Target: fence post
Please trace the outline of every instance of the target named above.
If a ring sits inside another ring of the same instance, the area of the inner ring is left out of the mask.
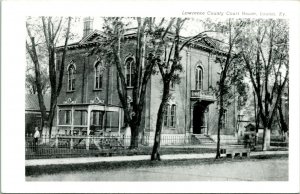
[[[73,149],[73,138],[71,138],[70,141],[70,149]]]
[[[86,150],[89,150],[89,142],[90,140],[88,135],[86,138]]]
[[[58,136],[56,136],[55,143],[57,149],[58,147]]]

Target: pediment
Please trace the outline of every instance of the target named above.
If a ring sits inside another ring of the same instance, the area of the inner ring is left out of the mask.
[[[82,39],[79,43],[80,44],[86,44],[99,41],[100,40],[105,37],[105,34],[102,32],[98,30],[96,30],[92,32]]]

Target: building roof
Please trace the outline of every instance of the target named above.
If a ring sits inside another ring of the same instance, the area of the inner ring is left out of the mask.
[[[26,94],[25,97],[25,110],[28,111],[40,111],[39,103],[38,100],[38,96],[35,94]],[[44,95],[43,94],[44,101],[46,108],[47,111],[51,110],[50,109],[50,95],[48,94]]]
[[[71,49],[84,48],[94,46],[98,43],[106,36],[103,32],[98,30],[94,30],[94,31],[87,35],[88,36],[83,37],[83,39],[78,42],[73,43],[68,45],[68,49],[73,50]],[[220,54],[224,54],[224,51],[220,50],[217,41],[212,38],[205,35],[205,37],[195,39],[188,44],[192,47],[196,47],[201,49],[203,50],[214,51]],[[130,28],[129,30],[128,28],[124,34],[124,38],[135,38],[136,36],[136,28]],[[182,42],[187,40],[192,37],[187,37],[181,36],[180,39],[181,43]],[[59,50],[63,48],[63,46],[60,46],[56,48]],[[169,34],[172,35],[171,31]]]

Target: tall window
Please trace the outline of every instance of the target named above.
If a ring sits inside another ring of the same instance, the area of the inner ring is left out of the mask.
[[[222,129],[225,129],[226,128],[227,120],[227,111],[225,108],[223,112],[222,125]]]
[[[103,69],[102,71],[100,62],[97,62],[95,66],[95,89],[101,89],[103,85]]]
[[[133,85],[134,73],[135,69],[134,64],[134,59],[131,57],[127,59],[125,63],[126,69],[126,81],[127,87],[132,87]]]
[[[196,79],[195,77],[196,83],[196,88],[194,89],[199,90],[203,88],[203,70],[201,66],[197,66],[196,71]]]
[[[171,127],[175,127],[176,123],[176,105],[172,105],[171,108],[170,121],[170,125]]]
[[[169,126],[168,125],[168,119],[169,109],[169,105],[166,105],[164,111],[164,117],[163,115],[164,122],[163,122],[165,127]]]
[[[75,89],[75,66],[72,64],[70,64],[68,68],[68,91],[74,91]]]
[[[169,106],[171,105],[166,105],[163,117],[163,123],[164,127],[172,127],[172,128],[176,127],[176,106],[174,103],[173,105]]]
[[[65,124],[71,124],[71,110],[66,110],[65,113]]]
[[[92,125],[101,127],[102,129],[103,119],[103,111],[94,111],[96,110],[92,111]]]

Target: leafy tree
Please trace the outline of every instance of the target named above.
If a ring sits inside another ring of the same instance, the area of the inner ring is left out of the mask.
[[[226,54],[222,57],[218,58],[217,60],[220,64],[221,68],[220,77],[218,83],[217,93],[218,93],[219,110],[218,123],[217,142],[216,159],[220,157],[220,132],[222,128],[223,117],[226,105],[226,100],[231,98],[227,96],[231,94],[231,86],[230,82],[235,82],[239,81],[241,84],[241,78],[236,77],[232,77],[231,71],[235,70],[234,66],[233,66],[235,62],[239,60],[239,55],[235,51],[235,46],[239,43],[241,34],[244,26],[246,25],[246,21],[240,20],[229,19],[219,25],[222,31],[224,36],[224,42],[221,48]],[[241,93],[244,89],[239,88]],[[237,75],[239,74],[234,74]]]
[[[43,122],[48,121],[49,125],[49,135],[51,135],[51,131],[58,97],[62,87],[62,81],[64,73],[64,68],[65,58],[67,50],[67,46],[70,34],[71,18],[66,19],[67,27],[63,30],[63,18],[41,17],[36,20],[32,22],[32,18],[28,18],[26,25],[27,33],[28,37],[26,41],[26,49],[34,65],[35,83],[42,117],[41,128],[42,130],[45,123]],[[48,116],[46,113],[46,109],[43,97],[43,89],[41,69],[41,58],[40,56],[42,52],[47,52],[47,59],[51,92],[50,111]],[[65,36],[64,47],[62,53],[62,57],[61,64],[56,65],[60,68],[56,69],[55,58],[56,49],[56,45],[58,41],[60,32],[66,30]],[[43,35],[40,33],[43,32]]]
[[[288,26],[286,21],[280,19],[276,20],[270,19],[268,20],[253,20],[243,35],[243,41],[240,45],[241,54],[243,58],[245,68],[248,73],[255,92],[259,113],[264,128],[262,149],[267,150],[270,145],[270,129],[274,120],[283,91],[284,88],[288,79],[289,71],[288,67],[289,63],[288,46],[289,48]],[[281,83],[278,81],[282,74],[284,78]]]

